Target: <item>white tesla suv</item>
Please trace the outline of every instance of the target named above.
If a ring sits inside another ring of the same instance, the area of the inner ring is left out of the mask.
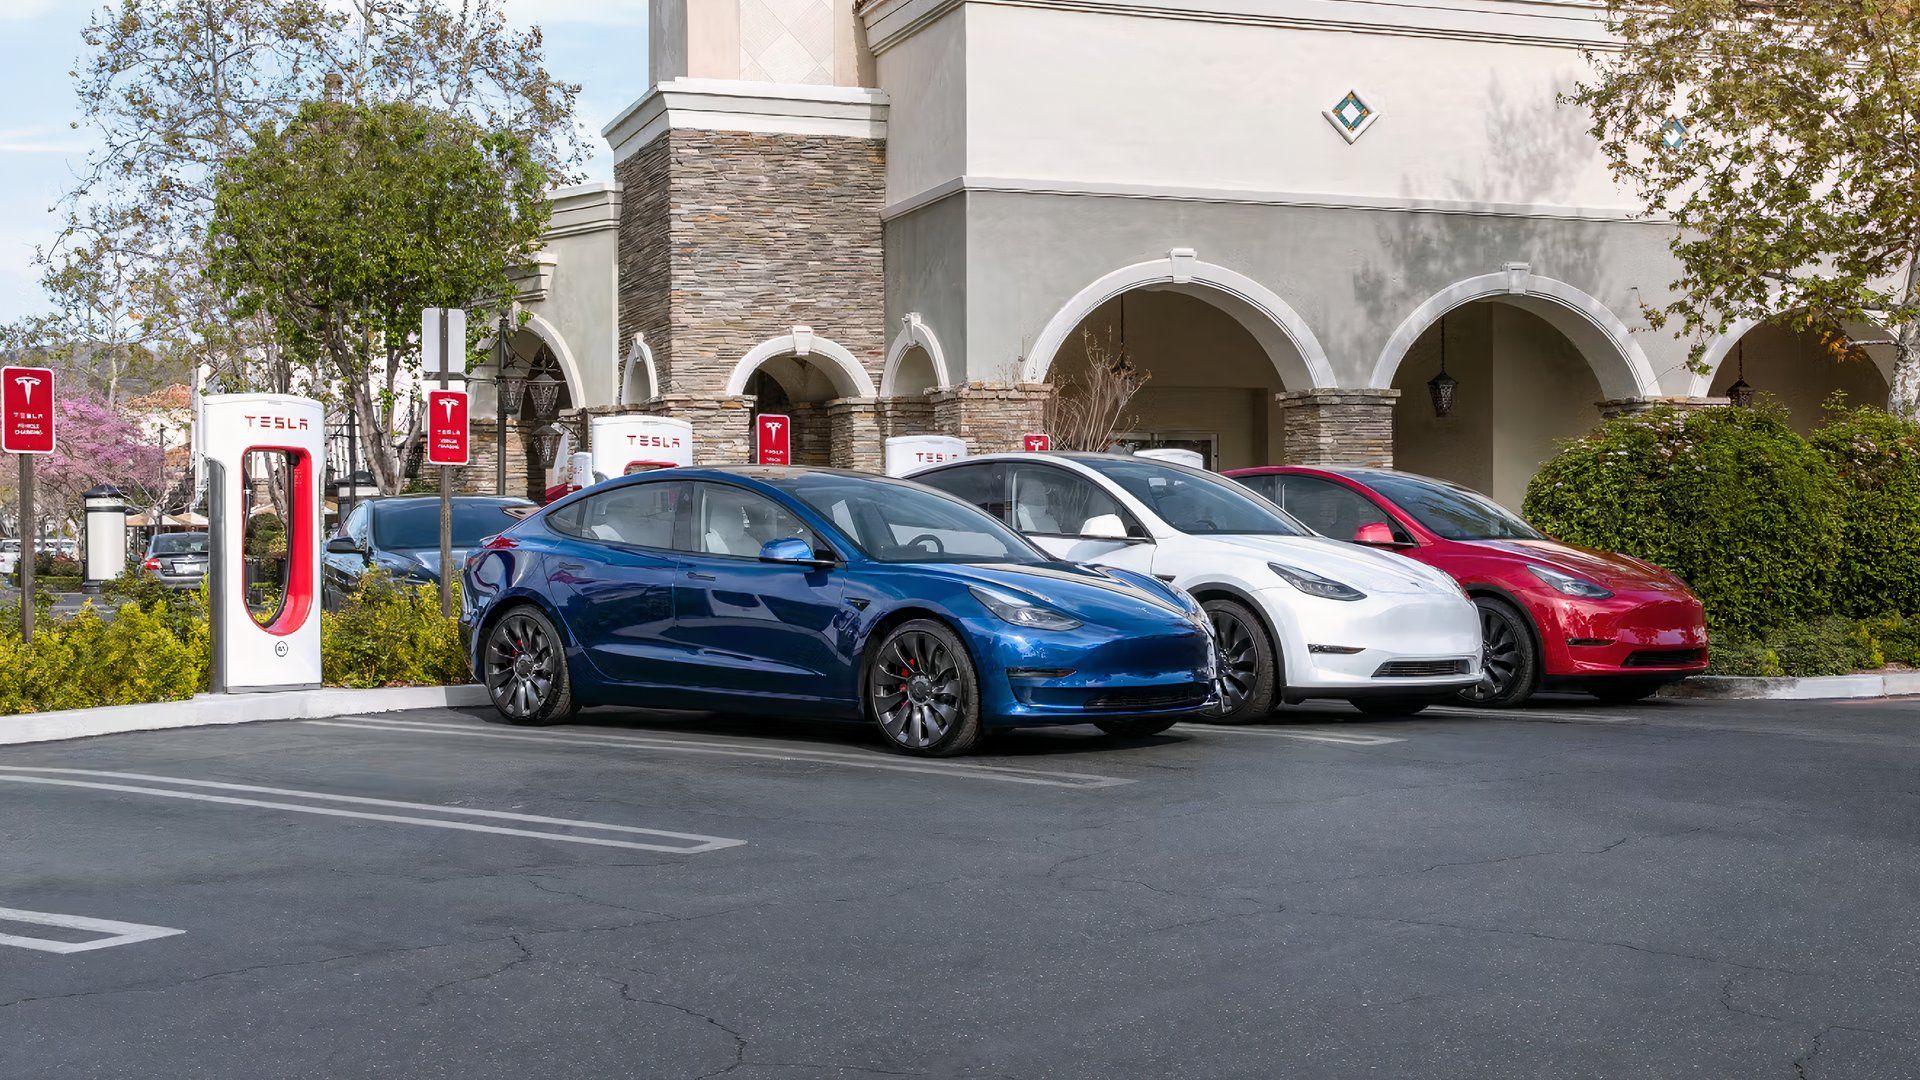
[[[1191,593],[1209,613],[1220,649],[1222,719],[1239,722],[1263,717],[1281,702],[1341,698],[1372,714],[1409,715],[1480,681],[1482,633],[1476,608],[1450,576],[1410,559],[1318,536],[1275,506],[1232,480],[1198,469],[1135,457],[1070,453],[985,455],[919,472],[910,477],[964,499],[1001,518],[1055,557],[1151,574]]]

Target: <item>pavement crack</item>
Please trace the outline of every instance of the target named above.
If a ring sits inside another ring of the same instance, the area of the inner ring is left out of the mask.
[[[746,1061],[748,1039],[738,1031],[708,1014],[662,999],[640,997],[633,991],[631,983],[606,976],[599,976],[602,980],[616,986],[623,1000],[630,1003],[652,1005],[667,1008],[703,1022],[728,1036],[734,1043],[733,1061],[725,1067],[694,1076],[690,1080],[708,1080],[713,1077],[729,1074],[751,1063]]]
[[[492,970],[443,982],[430,988],[422,995],[419,1004],[423,1006],[431,1005],[435,996],[441,991],[454,986],[489,980],[502,974],[515,967],[534,959],[532,951],[521,939],[519,934],[508,936],[505,940],[510,941],[516,948],[519,954],[498,967]]]

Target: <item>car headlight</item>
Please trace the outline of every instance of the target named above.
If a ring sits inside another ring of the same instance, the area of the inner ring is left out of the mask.
[[[1023,628],[1057,631],[1073,630],[1081,626],[1081,622],[1059,612],[1017,597],[970,586],[969,591],[994,615],[1004,621]]]
[[[1345,601],[1356,601],[1365,598],[1365,593],[1346,584],[1308,571],[1271,561],[1268,566],[1280,577],[1297,590],[1308,595],[1329,599]]]
[[[1540,565],[1528,564],[1527,569],[1543,582],[1562,594],[1589,599],[1607,599],[1614,595],[1611,591],[1589,580],[1560,572]]]

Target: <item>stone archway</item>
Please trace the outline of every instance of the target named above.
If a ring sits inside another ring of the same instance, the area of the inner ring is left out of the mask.
[[[1845,392],[1851,405],[1887,405],[1897,352],[1891,334],[1883,328],[1867,322],[1847,322],[1840,327],[1848,339],[1865,356],[1852,359],[1838,355],[1816,330],[1798,330],[1777,320],[1741,319],[1712,341],[1701,358],[1706,371],[1694,373],[1689,386],[1690,397],[1725,398],[1731,384],[1743,377],[1756,392],[1770,396],[1787,409],[1790,422],[1803,432],[1818,426],[1823,418],[1823,405],[1834,391]]]
[[[871,376],[848,349],[799,325],[790,332],[764,341],[745,354],[732,370],[726,388],[727,398],[739,402],[746,427],[744,447],[751,456],[754,418],[767,411],[790,415],[793,465],[823,465],[879,471],[882,454],[878,398]]]

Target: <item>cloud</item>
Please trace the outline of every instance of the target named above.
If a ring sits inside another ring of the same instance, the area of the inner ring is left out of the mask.
[[[71,129],[36,128],[0,130],[0,153],[73,155],[84,154],[89,147]]]

